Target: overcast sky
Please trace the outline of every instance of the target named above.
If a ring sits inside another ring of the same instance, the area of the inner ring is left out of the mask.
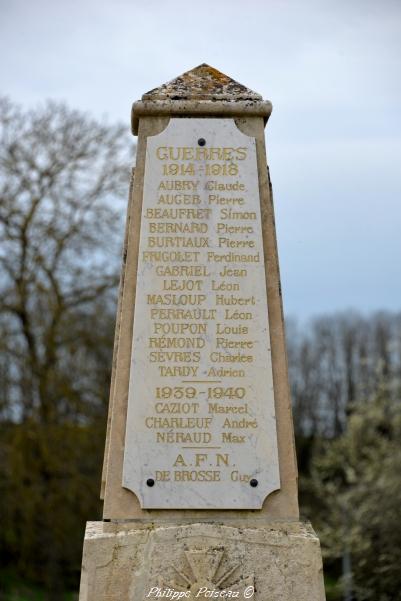
[[[105,0],[0,0],[0,38],[1,92],[29,107],[49,98],[66,100],[71,106],[130,125],[130,104],[149,90],[205,61],[273,101],[273,113],[266,129],[270,169],[273,183],[285,313],[302,317],[351,308],[364,312],[381,309],[401,310],[401,0],[332,0],[204,0],[200,2],[172,0]]]

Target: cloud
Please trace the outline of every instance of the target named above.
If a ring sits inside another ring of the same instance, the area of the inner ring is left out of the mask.
[[[400,139],[401,3],[389,0],[378,3],[371,0],[338,1],[258,0],[205,0],[199,5],[178,0],[162,1],[117,0],[99,3],[92,0],[52,1],[50,0],[1,2],[0,6],[0,60],[4,93],[29,105],[49,97],[67,100],[71,105],[129,123],[130,107],[142,94],[202,62],[208,62],[272,100],[274,108],[267,130],[268,150],[275,192],[281,266],[286,305],[293,312],[304,314],[349,306],[360,308],[399,308],[401,293],[400,245],[399,241],[401,177],[399,173]]]

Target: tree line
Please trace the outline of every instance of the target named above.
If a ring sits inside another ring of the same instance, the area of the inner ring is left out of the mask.
[[[109,388],[121,246],[129,181],[135,148],[125,127],[100,122],[61,103],[51,103],[34,110],[24,110],[4,97],[0,101],[0,511],[3,519],[0,534],[0,599],[8,599],[16,588],[28,598],[32,587],[38,587],[48,599],[62,599],[65,592],[78,590],[85,521],[101,517],[99,491]],[[387,601],[398,598],[401,582],[398,566],[401,552],[400,515],[401,422],[400,409],[401,343],[401,314],[382,313],[366,316],[350,312],[317,318],[304,325],[287,319],[287,344],[300,478],[301,508],[321,536],[328,580],[328,598],[339,599],[348,591],[349,599]]]
[[[301,513],[310,519],[321,540],[326,573],[328,577],[327,599],[391,601],[400,598],[401,575],[397,567],[401,558],[401,529],[398,525],[401,515],[401,313],[380,312],[366,316],[350,312],[316,318],[301,328],[289,320],[287,332],[287,343],[300,483]]]

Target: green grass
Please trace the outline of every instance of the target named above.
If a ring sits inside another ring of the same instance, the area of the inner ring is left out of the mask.
[[[343,597],[342,588],[337,579],[325,575],[325,581],[326,601],[342,601]]]
[[[48,598],[44,592],[24,585],[20,585],[3,593],[0,592],[0,601],[47,601]],[[60,601],[77,601],[78,597],[78,593],[62,593],[60,596]]]
[[[7,570],[7,571],[0,571],[0,601],[47,601],[48,599],[46,592],[39,588],[25,583],[18,580],[12,572]],[[64,592],[59,595],[59,601],[78,601],[78,593]]]

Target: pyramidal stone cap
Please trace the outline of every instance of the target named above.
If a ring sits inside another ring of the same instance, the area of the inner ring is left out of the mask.
[[[225,100],[229,101],[238,100],[242,100],[261,101],[263,97],[255,92],[214,68],[204,63],[193,69],[181,75],[169,82],[144,94],[141,100],[186,100],[190,99],[203,100]]]
[[[204,63],[197,67],[154,89],[144,94],[141,100],[133,104],[132,111],[132,131],[137,136],[139,118],[146,115],[195,116],[216,116],[226,117],[253,116],[263,117],[266,124],[272,110],[272,105],[270,101],[264,101],[261,95],[257,93],[211,66]]]

